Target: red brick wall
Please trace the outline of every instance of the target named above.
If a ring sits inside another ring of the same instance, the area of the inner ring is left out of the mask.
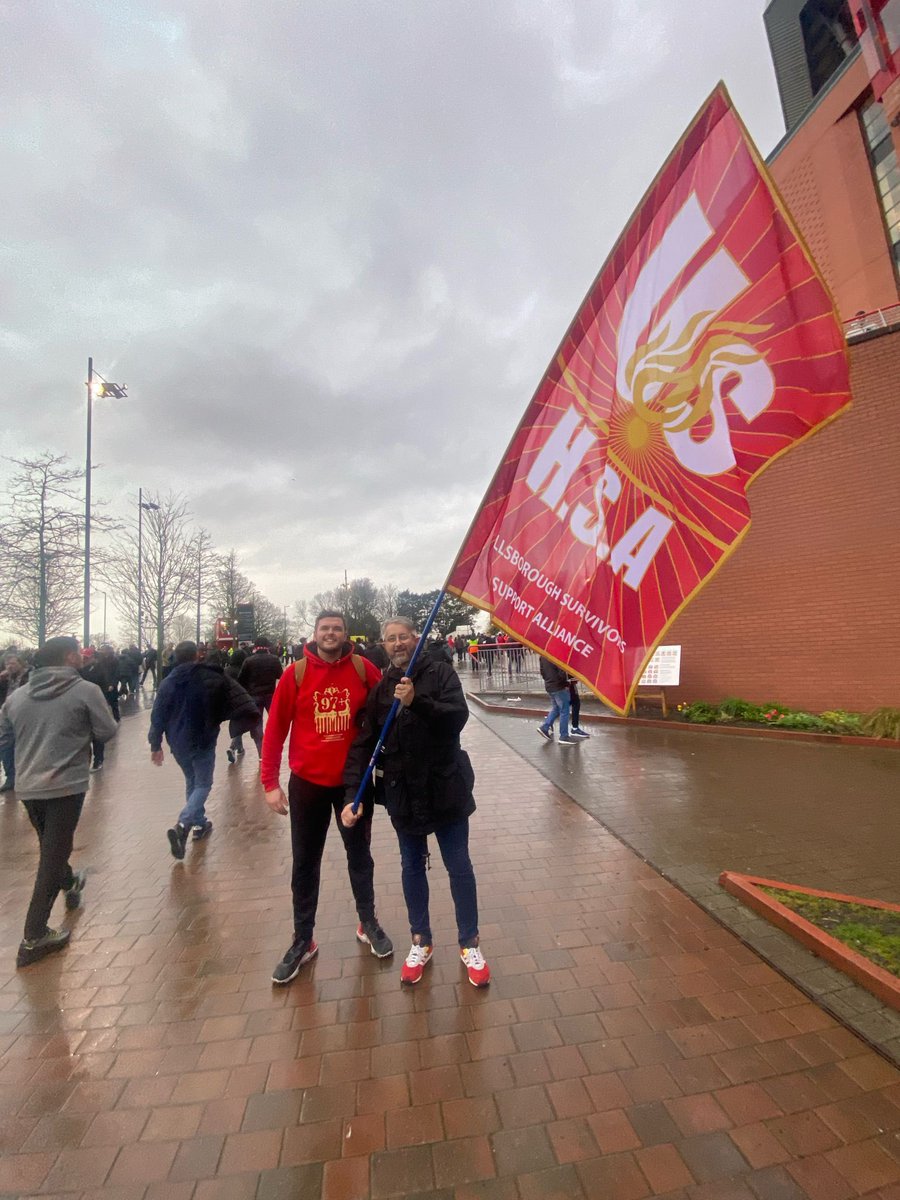
[[[900,374],[900,336],[900,331],[851,347],[853,408],[770,467],[748,491],[754,521],[742,545],[681,615],[664,640],[683,645],[682,681],[677,700],[717,700],[733,694],[755,702],[773,701],[814,711],[835,708],[862,711],[886,704],[900,706]]]

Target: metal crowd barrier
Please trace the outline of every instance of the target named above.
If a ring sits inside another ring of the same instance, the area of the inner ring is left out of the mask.
[[[461,662],[454,653],[454,660],[465,689],[479,694],[496,692],[517,693],[544,692],[544,686],[540,671],[540,656],[535,652],[520,645],[513,646],[488,644],[480,646],[477,655],[470,654],[468,650],[464,651]]]

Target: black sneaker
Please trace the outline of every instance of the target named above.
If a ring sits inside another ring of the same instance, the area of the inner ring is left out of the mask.
[[[213,830],[213,824],[210,820],[206,819],[202,825],[195,825],[192,830],[192,835],[193,841],[199,841],[204,839],[210,835]]]
[[[82,899],[82,893],[84,889],[86,881],[86,873],[83,871],[73,872],[73,882],[71,887],[65,891],[65,905],[68,910],[75,910],[81,907]]]
[[[393,945],[391,940],[386,934],[376,919],[360,922],[356,932],[357,940],[361,943],[369,945],[372,954],[379,958],[387,958],[393,954]]]
[[[557,744],[561,746],[571,746],[577,744],[577,739],[569,737],[566,738],[560,737]]]
[[[537,731],[544,740],[549,742],[553,740],[553,735],[551,731],[547,730],[542,726],[538,726]]]
[[[71,935],[69,930],[55,930],[48,928],[45,934],[40,938],[23,940],[20,944],[17,955],[16,964],[20,968],[30,965],[51,954],[63,950],[68,943]]]
[[[317,953],[318,947],[315,941],[311,939],[304,939],[293,943],[273,972],[272,983],[282,985],[291,982],[298,974],[302,966],[311,960]]]
[[[179,860],[183,860],[185,856],[185,848],[188,835],[188,829],[179,823],[166,832],[169,840],[172,856]]]
[[[570,737],[580,739],[588,739],[591,735],[580,727],[573,727],[570,731]]]

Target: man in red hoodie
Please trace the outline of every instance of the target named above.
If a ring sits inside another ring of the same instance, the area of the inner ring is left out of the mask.
[[[393,954],[393,945],[377,921],[374,894],[374,866],[370,851],[372,803],[368,801],[362,821],[348,830],[339,819],[344,804],[343,774],[346,757],[357,732],[356,715],[364,706],[369,692],[381,679],[380,670],[352,649],[342,613],[327,610],[317,616],[313,641],[306,643],[303,657],[282,675],[274,694],[262,745],[261,778],[269,807],[278,814],[290,814],[293,858],[292,883],[295,940],[275,969],[271,980],[277,984],[288,984],[319,949],[313,937],[318,900],[321,862],[332,811],[344,842],[350,879],[359,918],[356,935],[379,959]],[[288,757],[291,771],[287,798],[279,782],[283,745],[290,730]]]

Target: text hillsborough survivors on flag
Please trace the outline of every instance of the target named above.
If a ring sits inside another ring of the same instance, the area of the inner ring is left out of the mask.
[[[649,656],[679,612],[737,546],[751,523],[746,487],[772,461],[839,413],[850,402],[845,338],[828,292],[780,200],[722,85],[708,100],[660,172],[596,279],[524,414],[448,577],[447,590],[492,613],[495,623],[570,670],[619,711],[624,711]]]

